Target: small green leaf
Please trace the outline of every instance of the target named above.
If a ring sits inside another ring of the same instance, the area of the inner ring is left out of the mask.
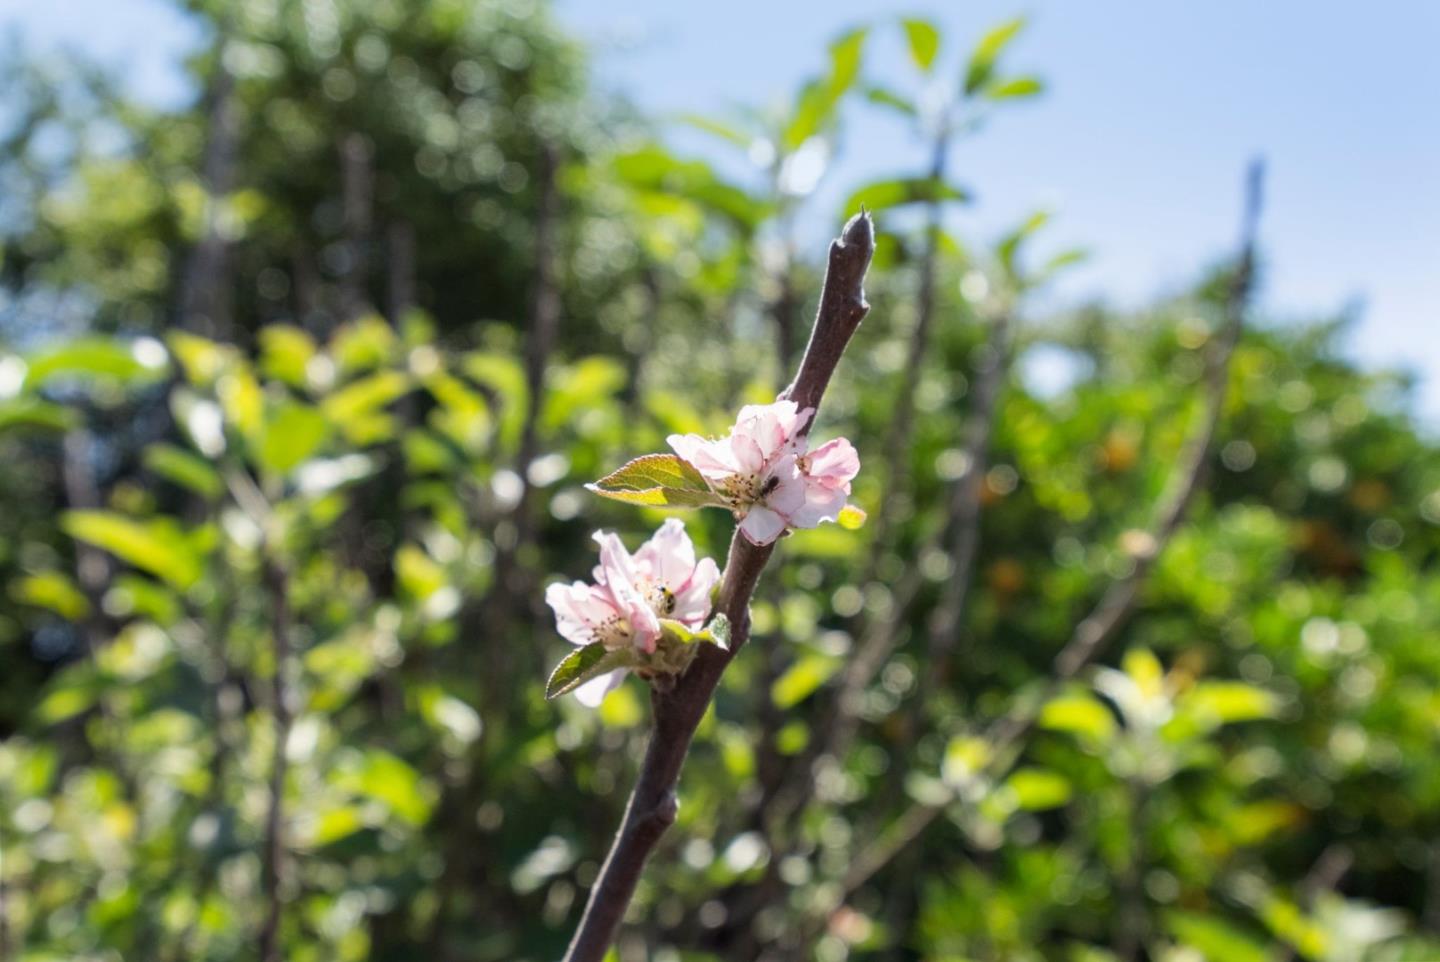
[[[716,612],[705,630],[715,644],[725,650],[729,650],[731,635],[731,626],[728,618],[724,613]]]
[[[679,122],[722,139],[742,149],[748,149],[754,138],[747,133],[722,122],[704,116],[691,113],[686,113],[676,118]]]
[[[1197,912],[1175,910],[1164,913],[1165,924],[1170,933],[1179,943],[1199,951],[1207,962],[1269,962],[1271,955],[1259,938],[1235,926],[1216,915]]]
[[[552,699],[572,691],[587,681],[617,668],[628,667],[634,664],[635,656],[632,649],[607,649],[601,642],[595,642],[572,651],[556,667],[546,683],[546,699]]]
[[[11,586],[11,595],[19,602],[47,609],[70,621],[77,621],[90,611],[89,601],[69,577],[62,572],[51,570],[25,576]]]
[[[1034,767],[1017,769],[1006,781],[1006,786],[1014,793],[1016,803],[1021,810],[1038,811],[1060,807],[1067,803],[1072,795],[1071,783],[1067,778],[1051,770]]]
[[[685,507],[722,506],[723,502],[709,487],[704,478],[692,465],[674,455],[654,454],[635,459],[586,488],[604,497],[639,505]]]
[[[989,82],[996,62],[1004,49],[1025,26],[1025,18],[1017,17],[1000,24],[984,35],[972,53],[966,69],[964,91],[968,95],[973,93]]]
[[[982,92],[987,99],[994,100],[1021,99],[1032,97],[1043,93],[1045,89],[1044,82],[1038,77],[1031,75],[1025,75],[999,81],[986,87]]]
[[[907,18],[902,21],[912,59],[921,71],[929,72],[938,53],[940,40],[939,30],[932,22],[916,18]]]
[[[1276,695],[1267,690],[1238,681],[1201,681],[1182,698],[1179,709],[1186,714],[1193,714],[1204,727],[1210,728],[1225,724],[1273,717],[1277,709]]]
[[[858,212],[862,206],[871,211],[875,211],[912,203],[936,201],[951,201],[966,202],[970,200],[970,194],[962,188],[926,177],[884,179],[859,187],[845,202],[844,213],[848,215]]]
[[[807,698],[829,679],[841,665],[841,660],[832,656],[818,653],[810,653],[801,657],[774,682],[771,688],[771,697],[777,708],[786,709],[793,707]]]
[[[62,516],[61,526],[71,537],[94,545],[139,568],[157,576],[180,590],[186,590],[196,583],[203,573],[203,560],[199,552],[182,530],[173,523],[158,519],[141,521],[108,511],[70,511]]]
[[[712,621],[699,631],[693,631],[681,622],[671,619],[660,619],[659,623],[667,639],[683,644],[712,643],[723,649],[728,647],[730,631],[728,619],[722,614],[717,613]]]
[[[286,474],[314,454],[329,433],[329,426],[324,416],[314,408],[298,403],[286,403],[267,420],[257,453],[258,461],[262,467],[277,474]]]
[[[75,412],[67,407],[34,397],[20,396],[0,402],[0,431],[19,428],[35,428],[57,431],[66,431],[78,421]]]
[[[914,103],[897,92],[879,85],[872,85],[865,90],[865,97],[873,104],[890,108],[913,118],[918,115],[918,109]]]
[[[258,336],[261,349],[260,369],[270,376],[302,390],[306,385],[308,365],[318,350],[310,334],[296,326],[284,324],[271,324],[261,329]]]
[[[157,342],[151,342],[155,355],[154,359],[139,346],[143,341],[133,345],[101,337],[87,337],[34,355],[27,359],[26,389],[32,390],[42,387],[53,378],[69,376],[84,380],[102,378],[125,383],[142,380],[153,380],[163,375],[166,367],[165,351]]]
[[[1076,694],[1057,697],[1046,704],[1039,717],[1039,726],[1048,730],[1066,732],[1091,738],[1101,742],[1107,741],[1116,729],[1116,720],[1113,714],[1101,701],[1087,694]]]
[[[840,512],[837,519],[840,526],[848,530],[857,530],[863,527],[867,520],[868,516],[864,510],[854,505],[847,505]]]
[[[163,442],[157,442],[147,447],[142,460],[147,470],[205,498],[213,498],[221,492],[224,485],[220,475],[208,461],[175,445]]]

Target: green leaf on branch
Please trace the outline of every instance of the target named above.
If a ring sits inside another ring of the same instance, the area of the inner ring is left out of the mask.
[[[981,91],[988,100],[1009,100],[1029,98],[1043,93],[1045,89],[1044,81],[1030,74],[997,81]]]
[[[841,667],[841,660],[828,654],[813,652],[801,657],[774,682],[771,689],[771,697],[776,707],[783,710],[793,707],[806,699],[830,678]]]
[[[669,619],[660,619],[660,625],[666,638],[682,644],[712,643],[723,649],[728,649],[730,634],[729,622],[725,615],[717,613],[708,625],[696,632],[677,620]]]
[[[913,118],[918,115],[918,109],[914,103],[900,94],[888,88],[878,85],[872,85],[865,90],[865,97],[873,104],[890,108]]]
[[[724,506],[722,502],[692,465],[676,456],[665,454],[651,454],[632,460],[618,470],[586,487],[591,491],[604,497],[637,505],[681,507]]]
[[[724,650],[729,650],[731,635],[731,626],[728,618],[725,614],[716,612],[705,630],[710,637],[711,641]]]
[[[323,415],[313,407],[297,403],[288,403],[281,407],[268,419],[256,453],[260,466],[277,474],[286,474],[314,454],[329,434],[329,424]]]
[[[847,505],[838,515],[837,521],[840,526],[848,530],[857,530],[863,527],[867,520],[868,516],[864,510],[854,505]]]
[[[991,80],[996,62],[1005,48],[1025,26],[1025,18],[1017,17],[1000,24],[988,32],[979,42],[972,53],[966,69],[964,85],[965,94],[970,95],[986,85]]]
[[[30,390],[38,389],[57,377],[70,377],[82,380],[103,379],[124,384],[145,380],[154,380],[164,375],[167,365],[165,354],[158,344],[154,344],[156,356],[151,358],[142,348],[117,340],[100,337],[89,337],[76,340],[32,356],[28,360],[26,387]]]
[[[210,462],[199,456],[174,445],[163,442],[156,442],[145,449],[143,462],[148,471],[206,498],[213,498],[223,490],[223,481]]]
[[[64,432],[74,425],[77,419],[74,411],[64,406],[28,396],[21,396],[0,402],[0,431],[29,428]]]
[[[968,202],[971,198],[970,194],[962,188],[926,177],[889,179],[873,182],[856,190],[845,202],[844,213],[848,215],[858,212],[862,206],[872,211],[876,211],[912,203],[936,201],[941,202],[947,201]]]
[[[635,653],[631,648],[607,649],[601,642],[595,642],[570,652],[556,667],[547,681],[545,697],[549,700],[572,691],[589,680],[618,668],[629,667],[635,664]]]
[[[902,21],[912,59],[921,71],[929,72],[938,53],[940,40],[939,30],[932,22],[916,18],[907,18]]]
[[[1024,811],[1040,811],[1064,806],[1072,796],[1071,782],[1059,773],[1039,767],[1027,767],[1015,771],[1006,782],[1006,787],[1013,792],[1016,805]]]
[[[160,519],[136,520],[108,510],[69,511],[62,516],[61,527],[73,538],[96,546],[132,565],[155,575],[180,590],[186,590],[199,581],[204,569],[203,557],[190,538],[175,523]]]

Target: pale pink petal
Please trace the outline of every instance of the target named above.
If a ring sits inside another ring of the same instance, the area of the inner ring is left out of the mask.
[[[806,473],[812,478],[832,488],[844,488],[848,493],[850,481],[858,474],[860,465],[858,455],[851,443],[846,438],[837,438],[819,447],[808,455],[808,469]]]
[[[720,480],[740,472],[740,467],[735,461],[729,439],[714,441],[693,434],[683,435],[675,434],[667,437],[667,442],[679,457],[693,466],[707,479]]]
[[[593,708],[598,706],[607,694],[619,686],[626,676],[628,669],[620,668],[595,677],[577,687],[573,692],[582,705]]]
[[[786,528],[786,520],[775,512],[761,505],[756,505],[750,508],[740,525],[740,530],[748,540],[757,545],[766,545],[777,539]]]
[[[606,591],[578,581],[570,584],[552,584],[546,590],[546,601],[555,613],[558,633],[567,640],[576,645],[585,645],[597,640],[595,628],[618,613],[608,599]]]
[[[653,652],[660,633],[658,619],[636,585],[638,575],[633,560],[617,536],[608,532],[596,532],[594,538],[600,545],[601,567],[604,571],[606,587],[610,592],[619,611],[630,627],[632,644],[644,651]]]
[[[639,570],[653,581],[660,583],[673,592],[677,592],[694,571],[696,562],[694,547],[686,531],[684,523],[679,518],[671,518],[666,520],[656,532],[635,554],[634,559]]]
[[[730,443],[733,454],[733,459],[737,465],[741,474],[757,475],[764,471],[767,463],[767,454],[757,438],[750,432],[737,425],[736,432],[730,437]]]
[[[848,500],[847,492],[839,488],[832,488],[818,482],[810,481],[805,486],[804,505],[790,515],[790,524],[796,528],[813,528],[825,521],[835,521]]]
[[[692,628],[701,627],[708,620],[711,610],[711,592],[720,579],[720,571],[712,558],[704,558],[696,565],[687,582],[678,588],[671,588],[675,593],[675,605],[671,616]]]

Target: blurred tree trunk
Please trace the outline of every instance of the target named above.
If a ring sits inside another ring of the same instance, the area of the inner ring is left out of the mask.
[[[239,111],[234,92],[234,81],[224,62],[225,41],[222,35],[216,46],[216,62],[208,96],[206,139],[201,175],[206,197],[204,234],[191,252],[182,278],[179,301],[180,324],[217,339],[232,339],[234,335],[231,283],[231,246],[221,223],[222,209],[235,185],[236,158],[239,129]]]

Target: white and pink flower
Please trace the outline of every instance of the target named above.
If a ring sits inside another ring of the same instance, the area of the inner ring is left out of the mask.
[[[558,632],[577,647],[599,642],[609,649],[633,648],[644,654],[653,654],[662,633],[661,619],[676,620],[692,630],[701,629],[711,614],[711,593],[721,574],[712,558],[696,559],[694,547],[680,519],[671,518],[632,556],[614,533],[599,531],[593,535],[600,548],[600,563],[593,571],[594,583],[553,584],[546,591],[546,602],[555,612]],[[590,680],[574,691],[582,703],[593,707],[623,679],[626,669],[618,669]]]
[[[789,528],[814,528],[824,521],[835,521],[847,503],[851,481],[859,471],[858,455],[848,440],[839,437],[810,452],[803,430],[814,413],[812,408],[800,410],[792,400],[743,407],[729,436],[715,441],[695,435],[672,435],[666,440],[679,457],[691,464],[740,519],[740,530],[754,545],[770,544]]]

